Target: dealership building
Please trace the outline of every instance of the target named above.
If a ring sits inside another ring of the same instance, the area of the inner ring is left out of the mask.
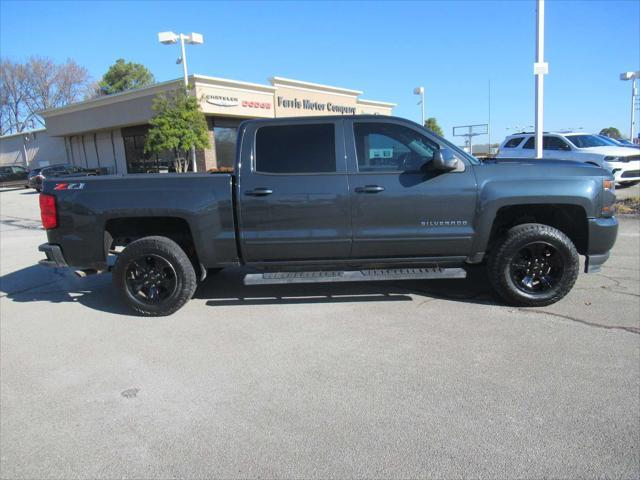
[[[46,124],[46,132],[39,132],[40,141],[45,136],[52,140],[46,144],[55,146],[50,151],[40,148],[34,158],[26,159],[31,167],[64,162],[88,168],[100,168],[109,173],[121,174],[166,171],[173,163],[173,154],[160,155],[144,153],[144,145],[150,121],[154,114],[152,107],[155,96],[184,87],[182,78],[116,94],[96,98],[41,112]],[[242,120],[252,118],[276,118],[294,116],[374,114],[391,115],[395,103],[360,99],[361,91],[277,77],[270,78],[270,85],[258,84],[191,74],[189,78],[190,92],[199,100],[201,109],[206,116],[210,141],[210,148],[196,152],[198,171],[233,167],[237,128]],[[28,151],[20,143],[24,137],[28,142],[28,136],[20,135],[14,143],[23,151]],[[16,149],[15,159],[20,156]]]

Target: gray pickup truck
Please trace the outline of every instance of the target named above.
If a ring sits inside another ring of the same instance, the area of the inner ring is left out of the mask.
[[[502,159],[482,162],[415,123],[399,118],[375,116],[338,116],[245,121],[238,129],[235,174],[163,174],[87,177],[46,181],[39,203],[49,242],[39,247],[46,255],[45,264],[88,272],[112,271],[113,281],[126,303],[141,315],[166,315],[175,312],[192,297],[199,281],[223,268],[241,265],[251,267],[244,284],[459,278],[466,277],[465,265],[486,263],[491,284],[506,303],[524,306],[544,306],[560,300],[573,286],[579,272],[579,254],[585,256],[585,272],[595,272],[608,257],[617,235],[614,183],[610,172],[591,165],[569,161],[517,160]]]

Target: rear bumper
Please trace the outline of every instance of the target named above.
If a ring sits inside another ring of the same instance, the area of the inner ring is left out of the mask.
[[[616,216],[609,218],[603,218],[589,219],[588,223],[589,235],[588,252],[586,256],[585,269],[585,273],[594,273],[599,271],[601,266],[609,258],[611,249],[615,243],[617,237],[618,225]]]
[[[65,259],[61,249],[59,245],[46,243],[42,244],[38,247],[38,251],[44,252],[47,258],[43,260],[40,260],[39,264],[46,266],[55,267],[67,267],[68,265]]]

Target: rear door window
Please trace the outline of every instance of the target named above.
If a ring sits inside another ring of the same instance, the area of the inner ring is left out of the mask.
[[[504,144],[503,148],[515,148],[523,142],[521,141],[525,138],[523,137],[514,137],[509,140]]]
[[[535,137],[529,137],[525,144],[524,144],[522,148],[525,149],[534,149],[535,147]]]
[[[334,124],[326,124],[313,124],[270,126],[260,127],[256,133],[255,170],[262,173],[285,174],[324,173],[336,173],[335,132]]]
[[[543,136],[543,150],[551,150],[564,151],[571,150],[569,146],[565,141],[558,137],[552,136]]]

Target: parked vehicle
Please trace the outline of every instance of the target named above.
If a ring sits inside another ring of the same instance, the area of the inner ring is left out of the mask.
[[[623,146],[612,145],[611,142],[597,135],[582,133],[571,133],[545,132],[543,136],[543,158],[562,160],[574,160],[601,166],[611,171],[617,184],[632,184],[640,181],[640,153],[633,149]],[[535,138],[533,133],[521,133],[508,136],[499,148],[498,158],[535,158]]]
[[[628,140],[624,139],[616,139],[603,135],[599,135],[599,137],[603,138],[605,141],[612,145],[616,146],[620,146],[630,148],[640,149],[640,145],[636,144],[633,143]]]
[[[26,189],[28,186],[28,171],[24,167],[20,166],[10,165],[12,166],[0,166],[0,187],[3,188],[24,186]]]
[[[58,178],[83,176],[96,175],[95,171],[72,165],[64,164],[55,165],[36,169],[29,173],[28,186],[34,189],[39,192],[42,192],[42,186],[44,178]]]
[[[108,254],[117,252],[112,281],[130,307],[141,315],[164,315],[173,313],[188,301],[208,270],[240,265],[257,269],[245,277],[245,284],[465,278],[465,265],[486,262],[490,280],[497,293],[509,304],[528,306],[550,305],[569,293],[579,273],[579,254],[586,256],[585,271],[594,272],[608,259],[619,226],[612,210],[615,199],[613,177],[607,169],[575,162],[524,159],[480,161],[417,124],[403,119],[375,115],[248,120],[239,126],[235,173],[107,176],[45,180],[39,203],[49,242],[40,246],[47,265],[76,267],[84,274],[108,270]]]

